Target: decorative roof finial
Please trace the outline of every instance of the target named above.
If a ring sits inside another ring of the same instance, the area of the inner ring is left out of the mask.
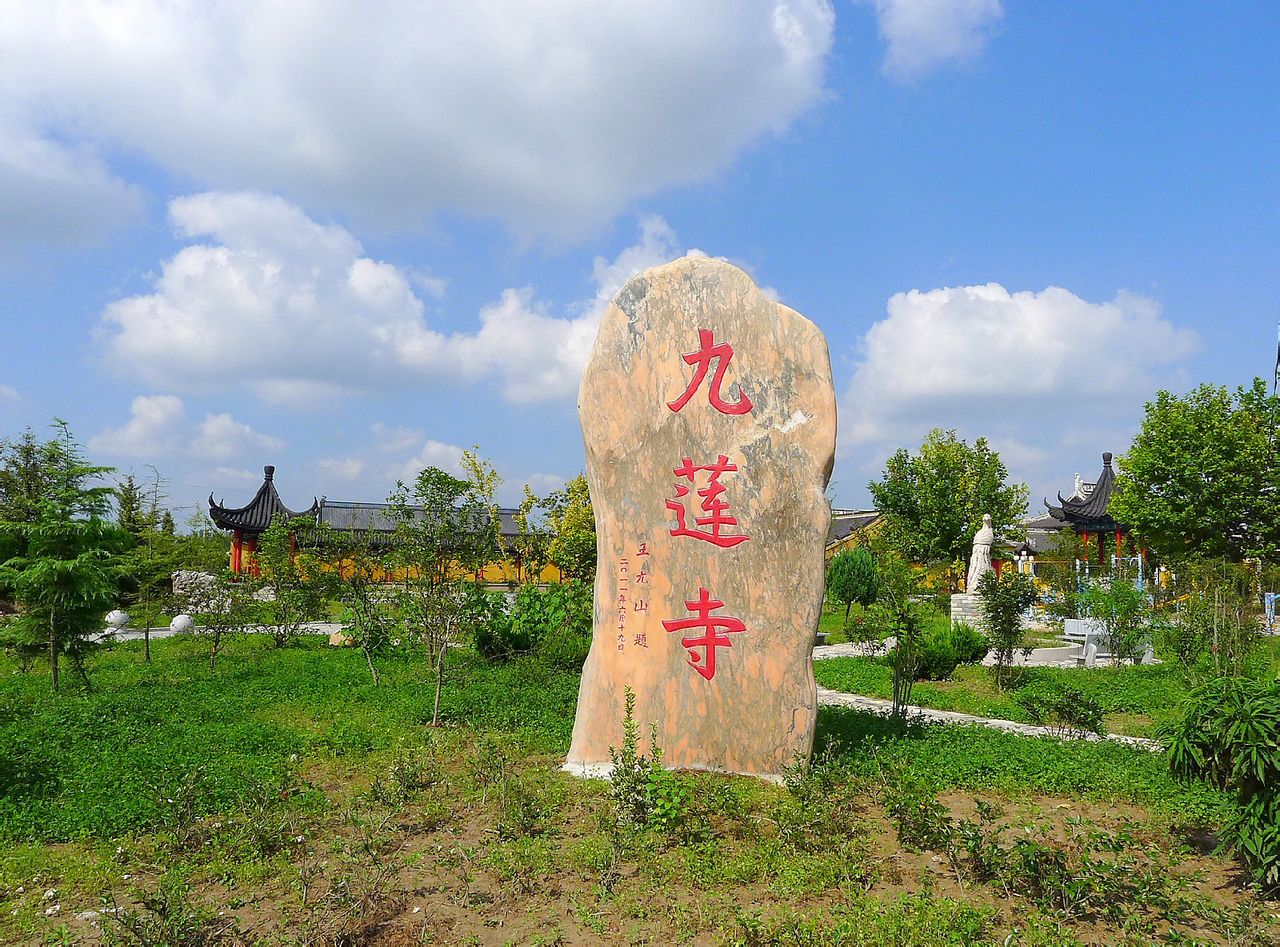
[[[275,469],[274,465],[264,465],[264,478],[269,481],[273,479]],[[1109,454],[1105,456],[1109,458]]]
[[[1113,456],[1111,452],[1104,452],[1102,456],[1104,467],[1110,467],[1112,462],[1112,458]]]

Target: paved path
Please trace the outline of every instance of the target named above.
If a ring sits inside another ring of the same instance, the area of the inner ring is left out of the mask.
[[[1108,734],[1100,737],[1095,734],[1075,734],[1061,736],[1049,728],[995,718],[982,717],[956,712],[907,705],[908,717],[926,722],[981,726],[1026,736],[1043,737],[1055,737],[1063,739],[1081,739],[1091,741],[1108,740],[1156,752],[1161,749],[1159,742],[1151,739],[1114,734]],[[892,712],[892,701],[835,691],[819,686],[817,690],[819,705],[839,706],[868,711],[887,717]]]

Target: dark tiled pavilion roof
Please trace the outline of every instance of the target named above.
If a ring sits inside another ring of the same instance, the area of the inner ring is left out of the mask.
[[[209,497],[210,515],[217,526],[229,530],[237,530],[248,536],[259,535],[266,530],[276,514],[288,519],[303,517],[315,517],[320,507],[320,501],[313,499],[313,504],[309,509],[299,512],[292,511],[284,505],[274,486],[274,466],[268,464],[264,469],[264,482],[248,505],[235,509],[225,508],[224,501],[215,503],[212,492]]]
[[[1059,505],[1055,506],[1044,500],[1046,508],[1053,518],[1068,524],[1077,532],[1114,532],[1121,528],[1107,511],[1114,486],[1115,476],[1112,466],[1112,453],[1104,452],[1102,456],[1104,466],[1093,489],[1083,498],[1064,498],[1058,493]]]

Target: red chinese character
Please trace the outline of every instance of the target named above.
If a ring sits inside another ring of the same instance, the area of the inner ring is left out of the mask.
[[[716,359],[716,368],[712,378],[709,394],[709,404],[725,415],[740,415],[749,412],[753,405],[746,393],[740,389],[738,401],[731,403],[724,401],[721,395],[721,383],[734,353],[728,342],[714,343],[712,330],[699,329],[699,350],[682,356],[685,362],[697,367],[688,387],[679,399],[667,404],[671,410],[678,413],[690,400],[705,378],[712,359]]]
[[[647,612],[647,600],[641,599],[637,599],[634,604],[634,612]]]
[[[642,633],[634,635],[634,644],[639,647],[647,648],[647,635]]]
[[[648,584],[649,575],[646,571],[642,570],[636,574],[636,578],[637,584]]]
[[[663,625],[668,633],[699,627],[704,629],[703,635],[696,637],[686,637],[681,640],[682,646],[690,652],[689,665],[708,681],[715,675],[715,649],[719,647],[731,647],[731,639],[726,635],[745,631],[745,624],[738,618],[710,616],[710,612],[724,606],[723,602],[709,598],[708,590],[700,587],[698,600],[686,601],[686,607],[697,612],[697,617],[688,619],[664,620]],[[695,647],[704,649],[701,655],[695,652]]]
[[[686,536],[710,542],[722,548],[731,548],[749,539],[748,535],[735,533],[721,534],[722,527],[738,525],[736,518],[724,514],[730,505],[719,497],[727,489],[719,483],[720,474],[739,470],[737,466],[729,463],[726,455],[719,455],[717,463],[709,465],[693,465],[689,457],[682,458],[682,466],[674,469],[676,476],[686,478],[692,486],[695,482],[695,475],[700,471],[708,471],[710,475],[707,486],[696,493],[702,498],[701,509],[707,515],[695,517],[694,524],[700,527],[711,527],[709,532],[688,527],[686,520],[687,511],[680,499],[688,495],[690,487],[676,484],[676,500],[666,500],[666,507],[675,513],[677,520],[677,527],[669,532],[673,536]]]
[[[649,552],[647,546],[647,541],[640,543],[635,555],[640,556],[648,556]]]

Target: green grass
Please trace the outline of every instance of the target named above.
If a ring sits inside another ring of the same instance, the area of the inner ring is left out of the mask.
[[[233,642],[213,673],[199,642],[176,638],[152,643],[153,663],[143,664],[140,641],[121,645],[95,662],[92,694],[71,686],[54,696],[46,677],[20,673],[0,662],[0,839],[55,840],[112,836],[161,827],[187,811],[196,816],[225,810],[278,781],[299,760],[358,760],[387,749],[431,720],[433,692],[428,671],[420,659],[393,656],[380,662],[384,682],[375,688],[359,650],[329,648],[321,639],[309,638],[284,649],[273,649],[265,636],[246,636]],[[561,752],[567,748],[577,691],[577,677],[530,661],[488,666],[467,652],[451,653],[442,707],[444,715],[476,729],[508,731],[534,752]]]
[[[1173,663],[1155,665],[1109,668],[1023,668],[1016,686],[1043,682],[1072,687],[1099,703],[1105,712],[1104,724],[1109,732],[1148,737],[1156,735],[1162,726],[1178,719],[1190,686],[1184,673]],[[914,685],[910,701],[917,706],[1022,722],[1032,722],[1015,698],[1016,688],[1003,691],[996,687],[990,669],[977,666],[960,666],[948,681],[920,681]],[[892,698],[892,671],[882,660],[856,657],[815,661],[815,676],[819,684],[834,690],[885,699]],[[1265,676],[1280,670],[1280,639],[1265,641],[1258,658],[1259,673]]]
[[[235,639],[213,673],[198,640],[155,641],[151,666],[142,662],[140,642],[120,646],[94,659],[92,694],[72,686],[53,696],[46,676],[21,673],[0,658],[0,942],[42,942],[63,918],[45,919],[42,890],[56,887],[67,915],[97,905],[104,891],[124,900],[188,884],[190,905],[213,915],[248,905],[275,913],[289,940],[363,942],[398,910],[404,938],[438,913],[458,913],[462,929],[423,931],[424,943],[491,937],[498,918],[504,941],[579,940],[674,942],[929,944],[999,942],[1016,929],[1021,943],[1077,943],[1069,922],[995,888],[933,890],[949,876],[937,858],[901,847],[877,808],[878,788],[906,775],[932,792],[981,793],[1037,808],[1043,796],[1135,806],[1162,848],[1182,848],[1168,826],[1214,824],[1225,812],[1224,796],[1171,781],[1164,757],[1117,745],[1029,739],[979,728],[899,725],[876,715],[827,706],[818,710],[818,766],[792,790],[748,779],[686,773],[685,810],[671,827],[632,838],[613,821],[608,785],[570,778],[556,767],[570,739],[579,677],[529,660],[489,664],[467,650],[451,652],[443,703],[444,729],[430,730],[432,684],[421,657],[396,655],[381,661],[382,684],[373,686],[361,653],[307,639],[277,651],[264,636]],[[404,858],[409,888],[375,889],[379,870]]]

